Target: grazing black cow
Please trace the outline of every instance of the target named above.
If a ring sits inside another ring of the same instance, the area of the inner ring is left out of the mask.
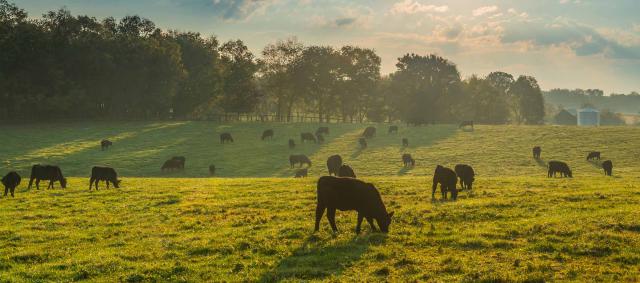
[[[396,133],[397,135],[398,131],[398,126],[390,126],[388,130],[388,134]]]
[[[413,159],[411,155],[407,153],[406,153],[402,155],[402,159],[404,166],[404,167],[415,166],[415,159]]]
[[[612,173],[613,165],[611,160],[607,160],[602,163],[602,167],[604,171],[606,176],[612,176]],[[6,193],[5,194],[6,196]]]
[[[165,161],[161,168],[161,170],[162,172],[169,171],[181,170],[182,169],[184,164],[179,160],[174,159],[170,159],[166,161]]]
[[[51,188],[52,190],[54,187],[54,182],[59,181],[62,188],[66,188],[67,183],[67,179],[63,175],[61,170],[58,166],[44,165],[35,165],[32,167],[31,174],[28,189],[30,189],[35,179],[36,187],[39,191],[39,183],[41,180],[50,181],[49,185],[48,185],[47,189]]]
[[[316,135],[319,134],[329,135],[329,128],[327,127],[319,127],[316,131]]]
[[[534,146],[532,150],[533,154],[533,158],[536,159],[540,159],[541,155],[541,147],[539,146]]]
[[[318,133],[317,132],[316,136],[318,143],[322,143],[321,144],[325,142],[325,140],[322,134]]]
[[[210,165],[209,168],[209,172],[211,176],[214,176],[216,173],[216,166],[214,165]]]
[[[333,155],[328,158],[327,162],[327,166],[329,173],[329,175],[333,175],[337,176],[339,172],[340,166],[342,166],[343,162],[343,161],[340,155]]]
[[[319,224],[326,208],[327,211],[327,218],[334,233],[338,231],[335,222],[335,216],[336,210],[347,211],[354,210],[358,212],[356,229],[356,233],[360,233],[363,219],[366,219],[373,231],[377,230],[373,222],[374,218],[375,219],[381,231],[387,234],[394,212],[387,213],[386,208],[378,191],[373,184],[363,182],[357,179],[351,178],[344,178],[329,176],[323,176],[318,180],[317,187],[317,202],[315,222],[315,232],[319,231]]]
[[[294,149],[296,145],[295,146],[295,141],[293,139],[289,139],[288,144],[289,149]]]
[[[457,200],[457,195],[458,193],[456,187],[457,181],[457,177],[455,172],[449,168],[446,168],[438,164],[434,173],[433,179],[432,192],[432,199],[435,199],[435,192],[439,183],[441,187],[442,198],[446,200],[447,198],[447,193],[451,191],[451,196],[453,200]]]
[[[306,178],[308,175],[308,169],[306,168],[302,169],[300,169],[296,170],[295,174],[295,178]]]
[[[183,156],[176,156],[172,157],[172,159],[178,161],[180,170],[184,170],[186,161],[186,158]]]
[[[307,133],[309,132],[305,133],[301,133],[301,143],[305,143],[305,141],[314,141],[312,142],[317,143],[316,137],[311,133]]]
[[[220,140],[222,144],[228,143],[229,142],[234,143],[234,139],[232,137],[230,133],[224,133],[220,134]]]
[[[361,149],[366,149],[368,145],[366,139],[364,138],[359,138],[359,144],[361,147]]]
[[[305,155],[290,155],[289,159],[291,168],[293,168],[295,164],[299,164],[299,167],[302,167],[303,164],[307,164],[309,168],[311,165],[312,164],[309,158]]]
[[[472,185],[475,179],[475,173],[472,167],[468,165],[464,164],[459,164],[455,166],[454,170],[460,180],[461,189],[463,190],[468,189],[468,190],[472,190]]]
[[[472,128],[470,129],[474,129],[474,122],[472,121],[463,121],[459,124],[459,128],[463,128],[469,126]]]
[[[105,139],[101,141],[101,149],[102,151],[106,150],[111,146],[114,144],[110,141]]]
[[[272,139],[274,135],[274,131],[271,129],[267,129],[269,130],[265,130],[262,135],[261,140],[263,141],[268,138],[271,139]]]
[[[371,138],[375,137],[376,133],[376,128],[374,127],[367,127],[364,131],[362,135],[362,137],[367,138]]]
[[[338,172],[338,176],[341,177],[347,177],[356,178],[356,174],[355,173],[351,167],[345,164],[344,164],[339,168]]]
[[[21,179],[20,175],[16,172],[12,171],[3,177],[1,181],[5,188],[4,192],[4,196],[7,196],[10,191],[12,197],[14,197],[15,188],[20,184],[21,180]]]
[[[407,138],[403,138],[402,141],[402,145],[403,147],[407,147],[409,146],[409,142]]]
[[[599,152],[590,152],[588,155],[586,160],[588,161],[591,160],[600,160],[601,156],[600,158],[601,153]]]
[[[548,164],[548,178],[555,177],[556,173],[560,173],[561,177],[571,177],[572,179],[572,172],[569,167],[565,162],[555,161],[549,161]]]
[[[98,189],[98,185],[100,181],[105,181],[108,189],[111,182],[115,188],[119,188],[121,181],[117,179],[117,175],[116,171],[112,168],[108,167],[102,167],[94,166],[91,171],[90,184],[90,192],[94,183],[97,191]]]

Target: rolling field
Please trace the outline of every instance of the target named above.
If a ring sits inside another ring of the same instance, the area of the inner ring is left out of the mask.
[[[455,126],[400,127],[399,135],[387,135],[385,125],[378,126],[378,135],[366,150],[359,150],[356,141],[364,125],[329,125],[331,132],[324,145],[301,145],[290,151],[286,144],[289,137],[298,140],[300,131],[314,131],[318,124],[239,124],[223,125],[201,122],[158,123],[57,124],[33,126],[0,126],[5,135],[0,148],[0,174],[17,169],[25,179],[32,163],[59,164],[71,181],[67,189],[27,190],[24,178],[14,198],[0,197],[0,282],[98,281],[103,282],[343,281],[360,282],[400,281],[527,282],[559,281],[640,282],[640,166],[638,161],[640,129],[628,127],[579,128],[573,127],[477,126],[474,132],[458,131]],[[339,233],[333,235],[325,217],[319,233],[312,233],[315,204],[315,184],[317,177],[326,174],[325,160],[331,154],[341,154],[361,178],[378,186],[388,210],[396,212],[388,234],[371,233],[367,224],[360,235],[354,234],[356,212],[337,212]],[[473,192],[462,192],[457,202],[431,201],[430,177],[436,164],[452,166],[458,163],[472,164],[478,174]],[[124,178],[122,188],[88,192],[88,175],[92,164],[113,165]],[[314,163],[308,179],[293,179],[287,156],[300,153],[308,154]],[[574,179],[546,179],[545,160],[566,160],[574,171]],[[601,150],[604,158],[614,161],[614,177],[605,177],[597,164],[585,161],[587,151]],[[174,155],[185,155],[188,165],[184,173],[160,174],[161,162]],[[416,168],[404,170],[399,156],[404,152],[411,153],[417,160]],[[229,130],[237,142],[231,145],[220,145],[217,134]],[[259,142],[262,129],[273,128],[277,135],[273,141]],[[209,163],[221,167],[220,178],[206,178]],[[541,145],[543,161],[537,162],[530,157],[532,145]],[[102,152],[98,142],[105,137],[115,142],[111,150]],[[399,147],[402,136],[411,140],[408,149]]]

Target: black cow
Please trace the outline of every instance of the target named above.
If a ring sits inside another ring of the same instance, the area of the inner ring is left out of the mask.
[[[289,139],[288,144],[289,149],[294,149],[295,147],[295,141],[293,139]]]
[[[356,178],[356,174],[355,173],[351,167],[345,164],[344,164],[339,168],[338,172],[338,176],[341,177],[347,177]]]
[[[59,181],[62,188],[66,188],[67,183],[67,179],[63,175],[61,170],[59,166],[43,165],[35,165],[32,167],[31,174],[28,189],[30,189],[35,179],[36,187],[39,190],[39,183],[41,180],[50,181],[49,185],[48,185],[47,189],[51,188],[52,190],[54,187],[54,182]]]
[[[413,159],[411,155],[407,153],[406,153],[402,155],[402,162],[403,160],[404,167],[415,166],[415,159]]]
[[[409,142],[407,138],[403,138],[402,141],[402,145],[403,147],[407,147],[409,146]]]
[[[21,179],[20,175],[16,172],[12,171],[3,177],[1,181],[5,188],[4,192],[4,196],[7,196],[10,191],[12,197],[14,197],[15,188],[20,184],[21,180]]]
[[[447,193],[450,192],[453,200],[457,200],[457,195],[458,193],[456,187],[457,181],[457,177],[455,172],[449,168],[446,168],[438,164],[434,173],[433,179],[432,192],[432,199],[435,199],[435,193],[438,184],[440,184],[442,197],[443,199],[447,199]]]
[[[100,181],[105,181],[108,189],[111,182],[115,188],[119,188],[121,181],[117,179],[117,175],[116,171],[112,168],[108,167],[102,167],[94,166],[91,171],[90,184],[90,192],[94,183],[97,191],[98,189],[98,185]]]
[[[263,141],[268,138],[271,139],[272,139],[274,135],[274,131],[271,129],[267,129],[269,130],[265,130],[262,135],[261,140]]]
[[[388,131],[389,134],[396,133],[397,135],[398,131],[398,126],[390,126],[388,130]]]
[[[469,126],[472,128],[470,129],[474,129],[474,122],[472,121],[463,121],[459,124],[459,128],[463,128]]]
[[[306,132],[308,133],[301,133],[301,143],[305,143],[305,141],[314,141],[312,142],[317,143],[317,141],[315,137],[312,133]]]
[[[172,160],[178,161],[179,165],[179,168],[177,169],[184,170],[186,161],[186,158],[183,156],[176,156],[172,157]]]
[[[366,219],[373,231],[377,230],[373,222],[374,218],[375,219],[381,231],[387,234],[394,212],[387,213],[386,208],[378,191],[373,184],[363,182],[357,179],[351,178],[344,178],[329,176],[323,176],[318,180],[317,187],[317,203],[315,219],[315,232],[319,231],[319,224],[326,208],[327,211],[327,218],[334,233],[338,231],[335,222],[335,216],[336,210],[347,211],[354,210],[358,212],[356,229],[356,233],[360,233],[363,219]]]
[[[340,155],[333,155],[328,158],[327,162],[327,166],[329,173],[329,175],[338,175],[340,167],[343,163],[343,161]]]
[[[572,177],[572,172],[569,167],[565,162],[555,161],[549,161],[548,164],[548,176],[549,178],[557,176],[556,175],[556,173],[560,173],[562,178],[563,177]]]
[[[329,135],[329,128],[327,127],[319,127],[316,131],[316,135],[318,134],[322,134]]]
[[[216,173],[216,169],[217,169],[215,165],[210,165],[209,168],[209,172],[211,176],[214,176]],[[220,169],[219,167],[218,169]]]
[[[366,149],[368,145],[366,139],[364,138],[359,138],[359,145],[360,145],[362,149]]]
[[[182,169],[184,164],[179,160],[174,159],[170,159],[166,161],[165,161],[162,166],[161,169],[162,172],[169,171],[180,170]]]
[[[296,170],[295,174],[295,178],[306,178],[308,175],[308,169],[306,168],[302,169],[300,169]]]
[[[536,159],[540,159],[541,155],[541,147],[539,146],[534,146],[532,150],[533,154],[533,158]]]
[[[290,155],[289,159],[291,168],[293,168],[295,164],[299,164],[299,167],[302,167],[303,164],[307,164],[309,168],[311,165],[312,164],[309,158],[305,155]]]
[[[316,136],[318,143],[324,143],[325,141],[325,140],[322,134],[318,133],[317,132]]]
[[[374,127],[367,127],[364,131],[362,135],[362,137],[367,138],[371,138],[375,137],[376,133],[376,128]]]
[[[230,133],[224,133],[220,134],[220,140],[222,144],[228,143],[229,142],[234,143],[234,139],[232,137]]]
[[[101,149],[102,151],[106,150],[111,146],[114,144],[110,141],[105,139],[101,141]]]
[[[602,167],[605,173],[605,175],[610,176],[612,176],[612,173],[613,165],[611,160],[607,160],[602,163]],[[5,194],[6,196],[6,193]]]
[[[464,164],[459,164],[455,166],[454,170],[458,177],[459,177],[461,188],[462,190],[469,189],[467,190],[472,190],[472,185],[475,179],[475,173],[472,167],[468,165]]]
[[[587,161],[590,160],[600,160],[601,156],[600,158],[601,153],[599,152],[590,152],[587,157],[586,159]]]

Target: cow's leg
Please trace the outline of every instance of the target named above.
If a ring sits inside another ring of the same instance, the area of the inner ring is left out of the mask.
[[[370,217],[366,217],[366,219],[370,226],[372,231],[375,232],[377,231],[377,229],[374,224],[373,220],[374,219]]]
[[[90,178],[90,185],[89,190],[91,191],[93,183],[94,183],[94,178],[92,178],[94,177]]]
[[[322,217],[324,213],[326,207],[321,205],[318,203],[316,208],[316,212],[315,225],[314,231],[319,231],[319,225]]]
[[[432,199],[435,199],[435,192],[437,188],[437,184],[434,184],[432,187]]]
[[[30,179],[28,187],[29,191],[31,189],[34,179],[33,177],[30,177]]]
[[[37,190],[39,190],[39,186],[40,180],[39,179],[35,179],[37,180],[35,181]]]
[[[360,213],[358,211],[357,220],[356,232],[358,235],[361,231],[361,225],[364,218],[364,216]]]
[[[15,186],[11,188],[10,193],[11,191],[11,196],[14,197],[15,188],[17,188]]]
[[[334,233],[338,231],[335,221],[336,208],[329,207],[327,210],[327,217]]]
[[[9,191],[9,187],[7,185],[6,187],[5,185],[4,196],[7,196]]]
[[[51,180],[50,181],[48,188],[51,187],[49,188],[54,189],[54,182],[55,181]]]
[[[107,179],[106,184],[108,190],[110,187],[109,181]]]

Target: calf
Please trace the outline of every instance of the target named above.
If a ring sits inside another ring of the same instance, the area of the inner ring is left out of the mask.
[[[565,162],[555,161],[549,161],[548,164],[548,178],[555,177],[557,173],[560,173],[561,177],[572,177],[572,172],[569,167]]]
[[[404,167],[415,166],[415,161],[410,154],[408,154],[406,153],[402,155],[402,159],[404,166]]]
[[[170,159],[166,161],[165,161],[161,168],[161,170],[162,172],[169,171],[179,170],[184,167],[183,166],[184,164],[179,160],[174,159]]]
[[[309,168],[310,166],[311,168],[311,162],[309,158],[305,155],[290,155],[289,159],[291,168],[293,168],[295,164],[299,164],[299,167],[302,167],[303,164],[307,164]]]
[[[42,165],[35,165],[32,167],[31,174],[28,189],[30,189],[35,179],[36,187],[39,191],[39,184],[41,180],[49,181],[50,182],[47,189],[51,188],[52,190],[54,187],[54,182],[59,181],[62,188],[66,188],[67,183],[67,179],[63,175],[61,170],[58,166]]]
[[[533,154],[533,158],[536,159],[540,159],[541,155],[541,147],[539,146],[534,146],[532,150]]]
[[[234,143],[234,139],[232,137],[230,133],[224,133],[220,134],[220,140],[222,144],[229,143],[229,142]]]
[[[5,188],[4,192],[4,196],[7,196],[10,191],[12,197],[14,197],[15,188],[20,184],[21,180],[21,179],[20,175],[16,172],[12,171],[3,177],[1,181]]]
[[[101,149],[102,151],[106,150],[111,146],[112,146],[113,143],[110,141],[105,139],[101,141]]]
[[[317,141],[315,137],[312,133],[308,133],[309,132],[305,133],[301,133],[301,143],[305,143],[305,141],[314,141],[312,142],[317,143]]]
[[[179,168],[177,169],[184,170],[186,161],[186,158],[183,156],[175,156],[171,159],[177,161],[179,165]]]
[[[308,175],[308,169],[306,168],[302,169],[300,169],[296,170],[295,174],[295,178],[306,178]]]
[[[398,127],[396,126],[390,126],[388,130],[388,134],[396,133],[397,135],[398,131]]]
[[[319,127],[316,131],[316,135],[318,134],[322,134],[329,135],[329,128],[327,127]]]
[[[318,133],[317,135],[316,133],[316,136],[318,143],[324,143],[325,141],[325,140],[322,134]]]
[[[459,124],[459,128],[462,128],[470,126],[472,130],[473,128],[474,130],[474,122],[472,121],[463,121]]]
[[[359,144],[361,148],[362,149],[366,149],[368,145],[366,139],[364,138],[359,138]]]
[[[221,168],[216,168],[216,166],[215,165],[211,165],[210,164],[209,169],[210,176],[214,176],[216,173],[216,169],[220,169]]]
[[[376,133],[376,128],[374,127],[367,127],[364,131],[362,135],[362,137],[367,138],[371,138],[375,137]]]
[[[402,145],[403,147],[407,147],[409,146],[409,142],[407,138],[403,138],[402,141]]]
[[[272,139],[274,135],[274,131],[271,129],[267,129],[269,130],[265,130],[262,135],[261,140],[263,141],[268,138],[271,139]]]
[[[102,167],[94,166],[91,171],[90,184],[90,192],[94,183],[95,185],[95,189],[98,190],[98,185],[101,180],[106,182],[107,189],[109,189],[109,183],[113,184],[115,188],[119,188],[120,183],[121,181],[117,179],[117,175],[116,171],[112,168],[108,167]]]
[[[341,177],[347,177],[356,178],[356,177],[355,173],[351,167],[345,164],[344,164],[339,168],[338,172],[338,176]]]
[[[343,161],[340,155],[333,155],[328,158],[327,162],[327,166],[329,174],[330,175],[334,175],[338,176],[339,170],[343,163]]]
[[[475,173],[472,167],[468,165],[464,164],[459,164],[455,166],[454,170],[458,177],[459,177],[461,188],[462,190],[469,189],[467,190],[472,190],[472,185],[475,179]]]
[[[380,194],[373,184],[363,182],[353,178],[344,178],[329,176],[323,176],[318,180],[317,187],[317,202],[315,220],[315,232],[319,231],[319,224],[325,210],[327,210],[327,218],[334,233],[338,231],[335,221],[335,216],[336,210],[347,211],[355,210],[358,214],[357,218],[356,233],[360,233],[363,219],[366,219],[370,225],[372,230],[377,231],[373,221],[375,219],[381,231],[387,234],[394,212],[388,213],[380,195]]]
[[[289,139],[288,144],[289,149],[294,149],[295,147],[295,141],[293,139]]]
[[[602,167],[606,176],[612,176],[612,173],[613,165],[611,160],[607,160],[602,163]],[[6,191],[5,194],[6,196]]]
[[[592,160],[600,160],[600,157],[601,153],[599,152],[590,152],[587,157],[586,159],[587,161]]]
[[[438,164],[434,173],[433,179],[432,192],[432,199],[435,199],[435,192],[439,183],[441,188],[442,199],[447,199],[447,193],[451,191],[451,196],[453,200],[457,200],[457,195],[458,193],[456,187],[457,182],[457,178],[456,174],[453,170],[444,167]]]

